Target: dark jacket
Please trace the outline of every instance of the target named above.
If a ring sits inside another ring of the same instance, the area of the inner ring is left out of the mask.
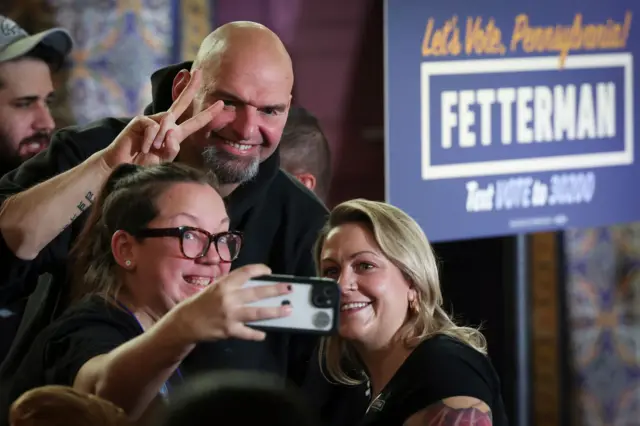
[[[327,210],[317,197],[294,178],[279,168],[279,152],[277,151],[262,163],[256,178],[238,187],[226,200],[232,228],[244,232],[245,238],[240,256],[233,264],[233,268],[252,263],[266,263],[275,273],[308,276],[316,275],[311,250],[316,237],[326,218]],[[200,345],[184,363],[185,375],[203,370],[231,368],[264,370],[280,374],[310,392],[310,399],[322,406],[329,390],[317,370],[313,349],[318,341],[314,338],[272,332],[264,342],[255,342],[231,340]],[[48,150],[39,154],[0,179],[0,203],[10,196],[72,168],[111,143],[131,119],[108,118],[87,125],[68,128],[56,133]],[[45,322],[58,315],[64,303],[68,281],[67,265],[70,248],[83,225],[86,215],[86,211],[31,261],[19,260],[8,248],[4,240],[0,237],[0,257],[2,264],[0,271],[0,306],[33,291],[27,284],[44,271],[53,274],[52,293],[57,297],[49,297],[48,306],[43,306]],[[189,62],[158,70],[152,77],[153,102],[144,111],[148,114],[167,110],[171,103],[171,88],[173,79],[179,70],[190,67]],[[22,355],[13,353],[2,368],[6,374]],[[30,339],[46,324],[37,324],[24,339]]]

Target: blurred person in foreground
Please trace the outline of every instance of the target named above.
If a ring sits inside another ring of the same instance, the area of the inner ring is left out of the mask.
[[[163,411],[159,426],[172,426],[249,425],[272,426],[315,426],[319,424],[301,397],[292,390],[281,388],[279,378],[266,374],[230,371],[205,375],[187,383],[177,392],[176,396]]]
[[[133,426],[122,409],[107,401],[94,395],[66,386],[49,385],[37,388],[25,393],[12,404],[9,414],[9,426]]]
[[[280,143],[281,167],[296,178],[305,186],[316,194],[322,201],[326,203],[331,181],[331,153],[329,144],[316,117],[303,107],[293,105],[290,110]]]
[[[435,255],[425,235],[418,224],[403,211],[386,203],[358,199],[339,204],[331,211],[329,219],[318,240],[315,252],[319,275],[337,280],[342,290],[339,335],[323,339],[322,359],[328,378],[345,385],[369,384],[371,391],[370,403],[360,424],[368,426],[419,426],[432,425],[507,426],[498,377],[487,355],[485,338],[477,329],[457,325],[444,310]]]
[[[19,166],[23,162],[48,147],[55,127],[50,109],[55,93],[52,80],[52,73],[58,70],[72,49],[73,43],[68,32],[60,28],[55,28],[32,35],[28,34],[13,21],[0,14],[0,177]],[[0,302],[0,364],[9,350],[19,325],[26,302],[25,298],[19,298],[10,304]]]

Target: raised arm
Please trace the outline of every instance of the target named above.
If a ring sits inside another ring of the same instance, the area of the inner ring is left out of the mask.
[[[10,196],[3,202],[0,208],[0,231],[8,247],[19,259],[28,260],[35,259],[42,249],[48,244],[89,205],[110,173],[110,169],[104,161],[100,151],[77,166],[63,173],[24,191]]]
[[[205,126],[219,113],[223,106],[221,102],[215,104],[179,125],[175,122],[190,105],[200,82],[198,71],[168,111],[150,117],[140,116],[134,118],[107,147],[97,152],[75,167],[21,192],[10,195],[0,206],[0,231],[8,246],[18,258],[27,260],[36,258],[40,251],[77,217],[79,206],[89,205],[113,168],[122,163],[151,164],[173,160],[179,152],[180,144],[189,135]]]
[[[133,418],[139,418],[157,396],[161,387],[169,378],[183,360],[193,348],[194,342],[180,329],[181,325],[175,319],[170,313],[148,331],[106,354],[97,356],[86,362],[77,373],[73,386],[78,389],[97,395],[121,407]]]
[[[123,408],[133,418],[140,418],[157,395],[161,387],[198,342],[235,338],[249,340],[263,340],[266,333],[244,326],[245,322],[287,316],[290,312],[289,307],[250,307],[245,305],[251,302],[288,293],[287,285],[281,284],[259,287],[241,288],[250,278],[271,273],[265,265],[249,265],[235,270],[225,278],[177,306],[146,332],[104,355],[96,356],[85,363],[79,370],[74,382],[74,387],[100,396]]]

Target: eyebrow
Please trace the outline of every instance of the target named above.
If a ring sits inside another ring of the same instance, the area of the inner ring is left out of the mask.
[[[239,103],[248,104],[252,105],[259,109],[272,109],[280,112],[284,112],[288,106],[285,103],[261,105],[261,106],[251,104],[245,100],[234,94],[224,90],[219,89],[211,93],[210,96],[226,100],[234,101]]]
[[[376,257],[379,257],[379,255],[372,251],[364,250],[352,254],[347,258],[352,259],[353,259],[363,254],[368,254],[372,255]],[[331,261],[335,263],[337,263],[333,258],[329,257],[326,257],[321,259],[323,261]]]
[[[35,102],[39,100],[41,96],[33,95],[30,95],[26,96],[21,96],[14,98],[13,97],[13,102],[20,101]],[[55,92],[51,92],[44,98],[47,100],[52,100],[55,96]]]
[[[189,218],[195,222],[199,224],[200,223],[199,219],[195,216],[191,214],[185,212],[181,212],[181,213],[176,214],[169,217],[167,218],[170,220],[178,218],[182,216],[185,217]],[[226,216],[220,221],[220,225],[222,225],[230,222],[230,218]]]
[[[182,212],[168,217],[168,219],[174,219],[178,218],[182,216],[187,217],[197,222],[198,220],[199,219],[195,216],[191,214],[184,212]]]

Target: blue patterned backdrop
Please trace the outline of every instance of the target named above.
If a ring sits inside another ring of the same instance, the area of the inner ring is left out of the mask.
[[[572,359],[578,401],[579,425],[592,426],[640,426],[640,225],[625,225],[617,227],[567,231],[566,238],[568,280],[567,287]]]
[[[52,0],[57,12],[57,20],[60,25],[70,30],[76,42],[76,47],[72,57],[72,66],[68,82],[69,104],[73,117],[78,124],[109,116],[130,116],[140,113],[151,98],[149,76],[158,68],[180,60],[193,58],[200,42],[210,31],[212,19],[211,8],[207,1],[182,0]]]

